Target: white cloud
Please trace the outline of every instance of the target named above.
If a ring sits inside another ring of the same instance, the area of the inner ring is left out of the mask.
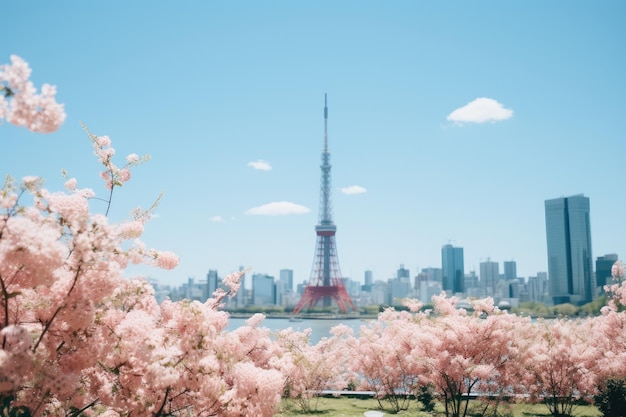
[[[354,185],[350,186],[341,188],[341,192],[345,194],[358,194],[365,193],[367,190],[363,187],[357,185]]]
[[[217,215],[216,216],[212,216],[209,220],[212,222],[224,222],[224,220],[221,216]]]
[[[447,116],[447,120],[460,124],[465,123],[478,123],[502,121],[511,118],[513,115],[513,111],[505,108],[502,104],[493,99],[483,97],[474,100],[466,105],[455,110]]]
[[[252,161],[247,164],[247,166],[249,166],[255,169],[256,170],[268,171],[272,170],[272,168],[268,161],[258,160],[256,161]]]
[[[251,215],[270,215],[274,216],[296,214],[305,214],[311,211],[306,207],[301,205],[286,201],[282,201],[280,202],[274,202],[262,205],[263,206],[254,207],[246,211],[246,214]]]

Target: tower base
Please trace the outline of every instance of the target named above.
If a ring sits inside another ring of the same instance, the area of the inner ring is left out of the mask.
[[[316,286],[308,285],[305,289],[305,291],[296,307],[295,307],[292,314],[296,314],[306,307],[307,310],[310,310],[316,306],[318,302],[326,297],[328,297],[335,301],[338,307],[343,313],[347,313],[347,308],[350,306],[353,311],[358,311],[347,292],[345,286],[341,285],[327,286]]]

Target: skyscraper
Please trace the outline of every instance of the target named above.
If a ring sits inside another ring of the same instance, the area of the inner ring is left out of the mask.
[[[500,281],[499,270],[499,262],[494,262],[489,259],[488,260],[480,263],[480,284],[485,290],[487,296],[493,297],[496,295],[499,279]]]
[[[453,247],[451,244],[447,244],[442,247],[442,284],[443,290],[453,294],[464,292],[464,269],[463,248],[457,247]]]
[[[589,199],[582,194],[572,196],[546,200],[545,209],[549,283],[551,296],[555,304],[567,303],[582,304],[592,301],[594,293],[592,252],[590,226],[590,208]]]
[[[503,262],[504,272],[504,277],[505,281],[510,281],[518,279],[517,274],[516,262],[514,261],[505,261]]]
[[[274,278],[275,277],[264,274],[252,274],[252,304],[257,306],[262,305],[276,305],[276,286]]]
[[[400,279],[404,278],[408,280],[409,278],[410,280],[410,272],[408,269],[404,268],[404,264],[401,264],[399,269],[397,271],[396,278]]]
[[[292,290],[293,292],[293,270],[289,269],[281,269],[279,273],[280,279],[281,282],[282,280],[285,284],[285,288],[291,292]]]

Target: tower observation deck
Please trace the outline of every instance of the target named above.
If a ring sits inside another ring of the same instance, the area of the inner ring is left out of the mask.
[[[357,310],[348,294],[344,285],[339,266],[335,241],[336,227],[332,219],[331,194],[331,174],[330,153],[328,148],[327,122],[328,118],[327,98],[325,94],[324,119],[324,144],[322,153],[321,176],[319,222],[315,228],[317,239],[311,276],[303,294],[293,313],[296,314],[305,308],[311,311],[321,300],[323,306],[328,307],[334,301],[339,309],[346,314],[348,307],[356,311]]]

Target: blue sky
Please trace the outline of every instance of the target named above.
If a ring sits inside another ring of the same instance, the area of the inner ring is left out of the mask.
[[[150,154],[153,160],[135,169],[132,180],[115,192],[111,217],[114,221],[127,218],[134,206],[148,207],[161,192],[166,193],[143,238],[147,246],[177,252],[182,262],[174,271],[131,269],[176,286],[193,276],[200,281],[211,268],[223,275],[242,265],[277,277],[281,268],[293,269],[296,283],[308,279],[313,259],[318,218],[324,94],[328,94],[333,206],[339,261],[343,275],[362,281],[365,269],[374,270],[374,279],[388,279],[402,263],[415,275],[419,268],[440,267],[441,246],[449,242],[464,249],[466,271],[479,269],[479,262],[516,260],[520,277],[547,270],[545,234],[544,199],[582,193],[590,198],[593,255],[625,254],[624,119],[626,108],[626,1],[535,1],[518,2],[371,1],[313,2],[268,1],[102,2],[6,2],[0,32],[0,62],[7,64],[14,53],[31,64],[34,84],[53,83],[69,117],[59,131],[45,136],[6,124],[0,125],[0,174],[45,176],[48,189],[62,189],[61,168],[104,197],[99,167],[79,122],[84,121],[93,133],[110,136],[121,160],[129,153]],[[251,214],[261,206],[286,201],[297,213],[282,215]],[[481,113],[464,107],[480,98],[488,108]],[[354,185],[364,192],[347,194],[341,190]],[[94,200],[94,211],[104,211]]]

